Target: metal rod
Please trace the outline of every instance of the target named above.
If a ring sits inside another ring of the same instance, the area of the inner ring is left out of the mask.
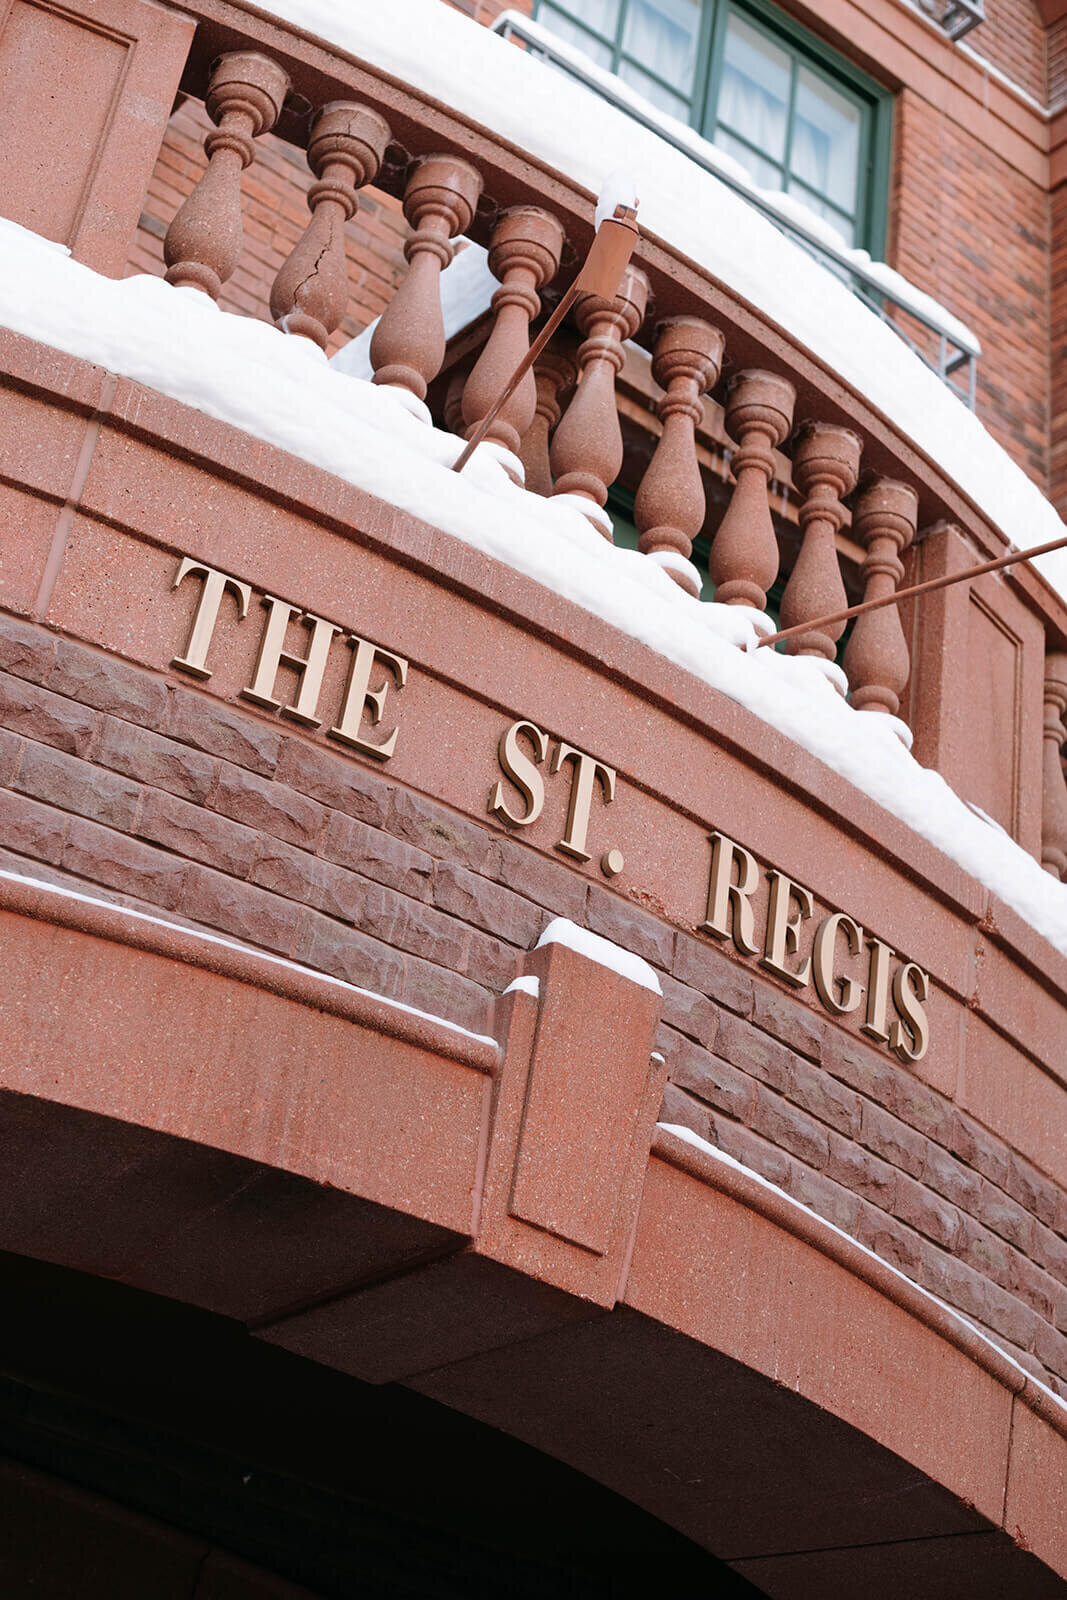
[[[527,372],[543,351],[582,291],[579,286],[580,275],[566,292],[515,370],[510,380],[479,425],[476,431],[452,467],[453,472],[460,472],[486,434],[493,421]]]
[[[1030,549],[1013,553],[965,570],[925,581],[877,599],[864,602],[827,616],[798,624],[759,639],[757,648],[764,645],[771,645],[799,634],[828,626],[912,597],[999,570],[1024,560],[1067,547],[1067,535],[1058,539]]]

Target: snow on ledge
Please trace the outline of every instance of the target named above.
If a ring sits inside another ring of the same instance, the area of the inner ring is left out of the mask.
[[[504,995],[515,992],[520,992],[531,996],[536,999],[540,996],[540,979],[534,974],[525,974],[517,977],[502,991]]]
[[[449,1020],[355,985],[314,968],[185,923],[139,911],[121,904],[30,876],[0,869],[0,881],[24,884],[59,898],[106,909],[133,921],[165,929],[204,943],[236,951],[270,966],[292,971],[325,985],[378,1003],[392,1010],[435,1024],[463,1037],[498,1048],[500,1043],[492,1036],[479,1034]]]
[[[826,1219],[751,1168],[683,1125],[660,1122],[656,1125],[726,1166],[734,1169],[773,1193],[790,1207],[813,1221],[819,1229],[837,1235],[894,1276],[904,1282],[966,1329],[1012,1366],[1029,1382],[1037,1386],[1054,1405],[1067,1415],[1067,1403],[968,1318],[851,1235]]]
[[[103,278],[14,223],[0,220],[0,325],[139,382],[325,470],[524,574],[615,627],[739,704],[819,759],[955,861],[1067,956],[1067,886],[1056,882],[1024,850],[965,806],[937,773],[920,767],[904,750],[888,716],[852,710],[814,660],[766,649],[745,653],[769,622],[748,608],[703,603],[689,595],[649,558],[608,544],[567,496],[546,500],[515,485],[487,445],[480,445],[462,476],[449,470],[464,442],[415,419],[394,392],[338,373],[308,340],[283,334],[269,323],[222,312],[196,289],[175,289],[158,277]],[[784,772],[791,760],[788,748],[781,753]]]
[[[659,995],[662,991],[658,978],[651,966],[640,957],[626,950],[607,939],[579,926],[566,918],[556,918],[546,927],[535,948],[556,944],[564,945],[590,960]]]
[[[393,0],[392,5],[338,4],[336,0],[257,0],[262,8],[462,113],[596,195],[606,173],[621,167],[637,175],[641,225],[725,283],[866,397],[951,477],[1017,549],[1051,541],[1064,533],[1063,525],[1049,502],[960,400],[852,291],[720,180],[606,100],[438,0]],[[1039,558],[1034,566],[1067,599],[1067,551]]]

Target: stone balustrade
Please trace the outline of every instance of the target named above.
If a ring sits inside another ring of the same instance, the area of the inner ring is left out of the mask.
[[[640,240],[613,303],[586,295],[487,430],[513,475],[535,494],[571,501],[609,541],[614,535],[607,497],[619,481],[632,496],[640,550],[689,596],[764,612],[780,597],[780,626],[801,629],[783,648],[820,663],[857,709],[893,719],[903,737],[916,714],[908,639],[894,603],[859,617],[851,627],[823,620],[859,600],[890,600],[916,561],[926,529],[952,523],[982,557],[1001,553],[1003,541],[948,482],[857,396],[845,394],[816,363],[658,241]],[[447,113],[337,60],[331,78],[287,35],[287,50],[272,54],[251,14],[243,48],[212,50],[225,38],[205,6],[192,59],[214,127],[205,140],[208,168],[166,233],[167,279],[216,297],[241,256],[241,174],[255,159],[256,141],[272,130],[308,151],[310,221],[273,283],[269,312],[280,329],[324,347],[345,314],[348,292],[343,230],[371,183],[398,199],[411,232],[404,249],[409,269],[377,324],[370,349],[374,383],[400,391],[417,416],[470,439],[528,347],[546,293],[556,297],[569,286],[592,238],[592,206],[587,196],[540,176],[488,133],[473,136]],[[1051,873],[1067,874],[1067,799],[1061,762],[1067,697],[1067,607],[1047,617],[1050,652],[1045,704],[1041,853]],[[499,287],[476,340],[446,344],[439,279],[464,234],[486,245]],[[624,406],[617,388],[629,340],[650,354],[648,377],[638,405]],[[1048,612],[1049,594],[1032,573],[1022,577],[1034,609]],[[312,88],[321,100],[299,116],[290,109]]]

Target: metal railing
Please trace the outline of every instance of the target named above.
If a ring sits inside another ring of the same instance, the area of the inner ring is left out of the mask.
[[[508,9],[495,18],[491,29],[506,39],[516,40],[534,55],[577,80],[706,170],[766,217],[781,233],[806,250],[843,281],[972,411],[976,405],[977,362],[982,350],[976,338],[948,312],[939,318],[936,306],[917,291],[914,299],[886,284],[874,263],[861,262],[844,244],[837,246],[791,212],[778,208],[773,197],[736,177],[712,145],[659,110],[615,76],[523,14]],[[904,315],[929,333],[926,349],[897,319]]]

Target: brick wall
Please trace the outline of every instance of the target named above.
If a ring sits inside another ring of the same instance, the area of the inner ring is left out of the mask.
[[[1048,196],[985,146],[907,89],[897,97],[894,176],[891,198],[891,261],[905,276],[967,322],[980,339],[984,351],[979,364],[978,414],[991,432],[1044,491],[1048,483],[1049,221]]]
[[[661,971],[666,1001],[661,1041],[672,1076],[663,1115],[696,1129],[977,1321],[1024,1364],[1067,1393],[1067,1195],[916,1077],[702,943],[536,852],[389,782],[382,772],[203,693],[0,613],[0,866],[77,886],[225,933],[482,1031],[491,1005],[550,916],[566,915],[644,956]]]
[[[1052,192],[1050,199],[1051,240],[1050,415],[1050,472],[1049,495],[1061,516],[1067,516],[1067,184]]]
[[[1034,0],[986,0],[985,21],[967,36],[966,43],[988,61],[1016,85],[1042,104],[1046,103],[1048,88],[1047,77],[1045,28]]]

